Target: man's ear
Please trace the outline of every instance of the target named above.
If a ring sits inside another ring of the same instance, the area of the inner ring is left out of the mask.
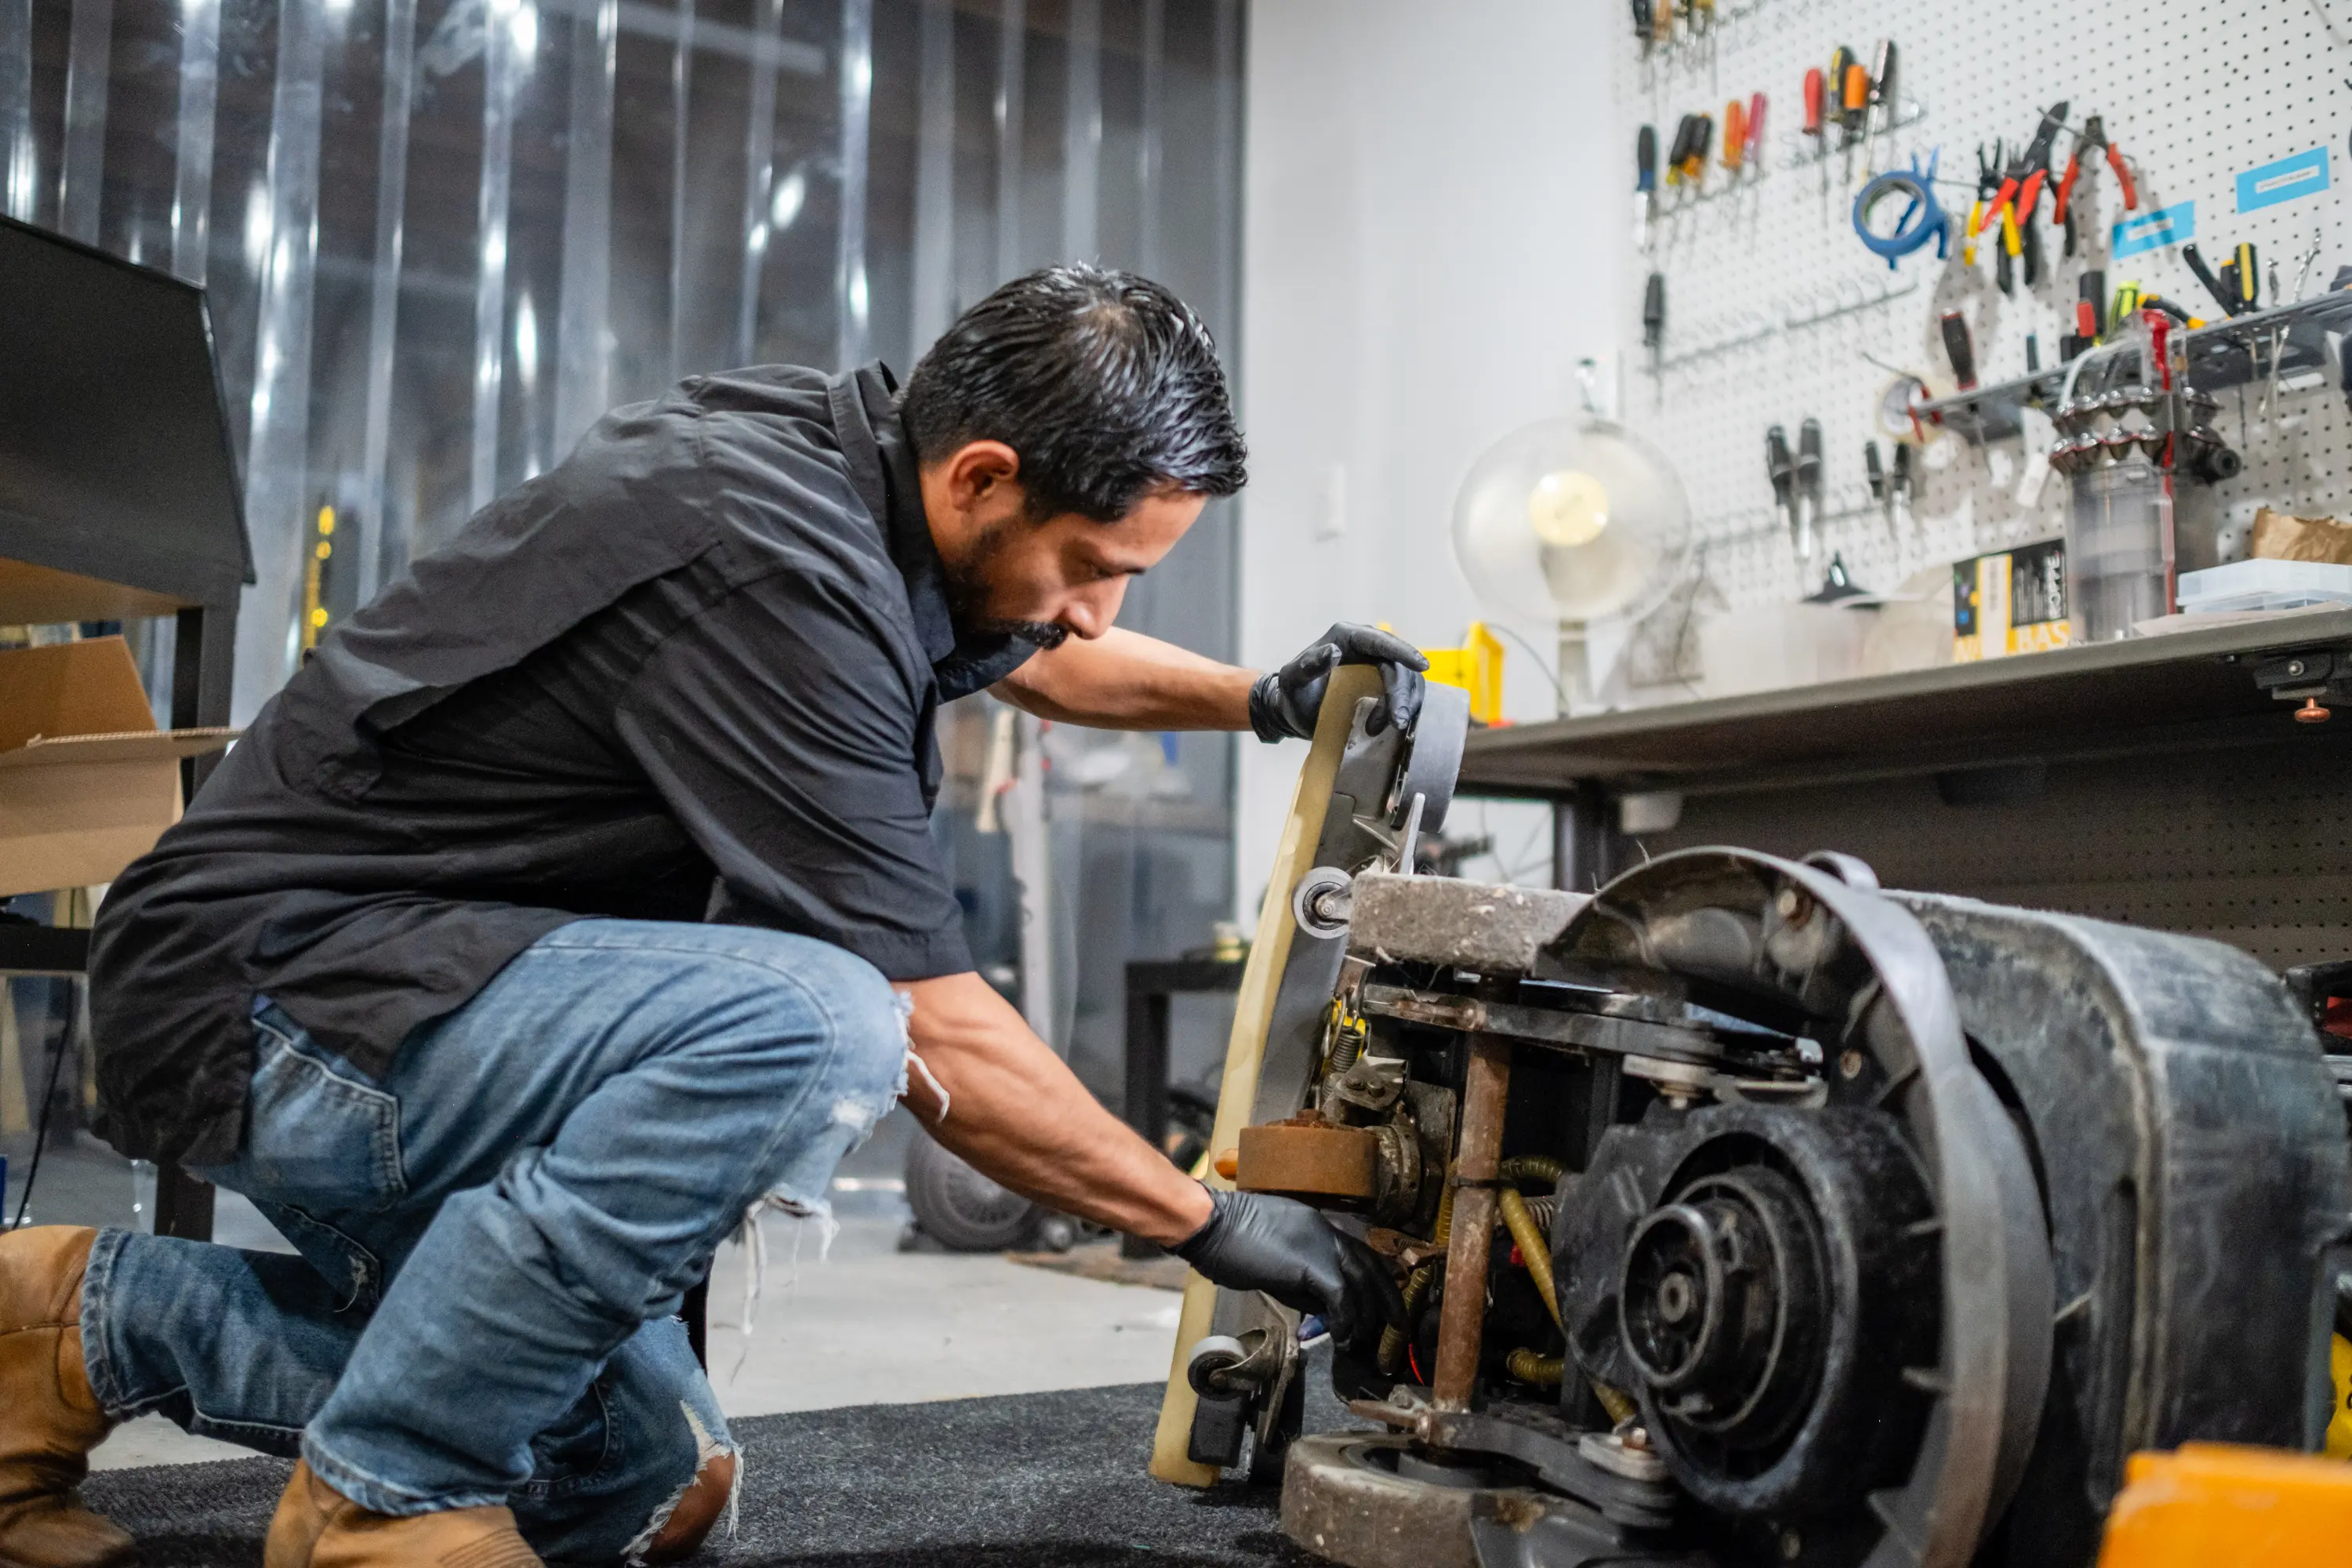
[[[947,478],[950,498],[960,508],[976,508],[1000,499],[1004,487],[1017,485],[1020,467],[1018,454],[1005,443],[991,440],[968,442],[949,457]]]

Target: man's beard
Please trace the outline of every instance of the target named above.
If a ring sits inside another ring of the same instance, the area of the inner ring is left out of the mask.
[[[961,564],[941,562],[951,620],[960,633],[1015,637],[1046,651],[1059,647],[1069,636],[1068,628],[1056,623],[995,617],[985,613],[988,592],[985,569],[1004,545],[1010,529],[1021,525],[1018,521],[1007,521],[984,529]]]

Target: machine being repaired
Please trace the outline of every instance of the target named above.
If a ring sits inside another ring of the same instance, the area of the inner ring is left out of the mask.
[[[1330,703],[1261,925],[1262,961],[1244,991],[1216,1145],[1236,1186],[1294,1195],[1348,1216],[1399,1272],[1409,1318],[1377,1344],[1335,1350],[1335,1389],[1380,1430],[1298,1437],[1304,1393],[1297,1318],[1264,1298],[1192,1289],[1154,1470],[1198,1485],[1233,1464],[1283,1485],[1283,1529],[1308,1550],[1351,1566],[2088,1563],[2128,1451],[2199,1438],[2311,1448],[2329,1418],[2328,1350],[2347,1207],[2346,1120],[2318,1038],[2276,975],[2221,944],[2074,918],[1879,889],[1867,866],[1830,853],[1798,863],[1727,848],[1665,856],[1582,896],[1413,876],[1413,837],[1442,826],[1463,745],[1463,708],[1436,688],[1413,737],[1339,731],[1352,704]]]

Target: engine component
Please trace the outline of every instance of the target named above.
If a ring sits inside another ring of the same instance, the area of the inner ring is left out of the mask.
[[[1561,1212],[1558,1271],[1571,1348],[1591,1375],[1637,1391],[1650,1438],[1685,1492],[1709,1508],[1748,1516],[1810,1516],[1859,1506],[1871,1489],[1890,1484],[1915,1445],[1938,1374],[1934,1206],[1894,1115],[1860,1106],[1805,1110],[1730,1103],[1678,1114],[1664,1111],[1606,1134],[1586,1175],[1592,1200]]]
[[[1374,1131],[1336,1123],[1312,1114],[1242,1130],[1234,1184],[1244,1190],[1369,1204],[1381,1188],[1380,1142]]]
[[[1998,1566],[2090,1562],[2129,1453],[2203,1440],[2315,1449],[2328,1416],[2329,1293],[2320,1285],[2352,1266],[2347,1248],[2347,1184],[2344,1116],[2319,1037],[2281,979],[2244,952],[2217,942],[1956,898],[1893,894],[1927,931],[1946,966],[1965,1032],[2027,1143],[2047,1205],[2057,1308],[2052,1390],[2010,1521],[1985,1556]]]
[[[1239,1012],[1215,1148],[1243,1150],[1242,1182],[1308,1195],[1394,1262],[1409,1313],[1374,1346],[1334,1345],[1332,1379],[1355,1413],[1390,1431],[1297,1440],[1295,1322],[1263,1299],[1189,1295],[1182,1333],[1228,1336],[1162,1419],[1160,1474],[1171,1433],[1192,1438],[1187,1479],[1240,1458],[1263,1480],[1281,1460],[1286,1533],[1349,1567],[1647,1565],[1651,1568],[2051,1568],[2088,1563],[2126,1452],[2197,1438],[2313,1446],[2331,1413],[2329,1280],[2352,1266],[2352,1176],[2335,1082],[2305,1014],[2260,964],[2216,943],[1884,889],[1860,861],[1699,849],[1657,858],[1583,899],[1403,874],[1418,815],[1393,816],[1411,758],[1358,726],[1318,739],[1330,810],[1304,784]]]
[[[1299,881],[1292,898],[1292,911],[1300,930],[1311,936],[1326,940],[1344,935],[1351,919],[1350,877],[1338,867],[1319,866],[1311,868]]]

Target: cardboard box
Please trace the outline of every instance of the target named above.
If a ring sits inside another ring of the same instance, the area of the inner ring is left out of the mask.
[[[2049,540],[1958,563],[1954,568],[1954,661],[1966,662],[2065,647],[2072,639],[2063,540]]]
[[[179,760],[223,749],[237,732],[225,728],[158,731],[133,662],[121,637],[107,637],[0,652],[0,897],[105,883],[146,851],[182,814]]]

